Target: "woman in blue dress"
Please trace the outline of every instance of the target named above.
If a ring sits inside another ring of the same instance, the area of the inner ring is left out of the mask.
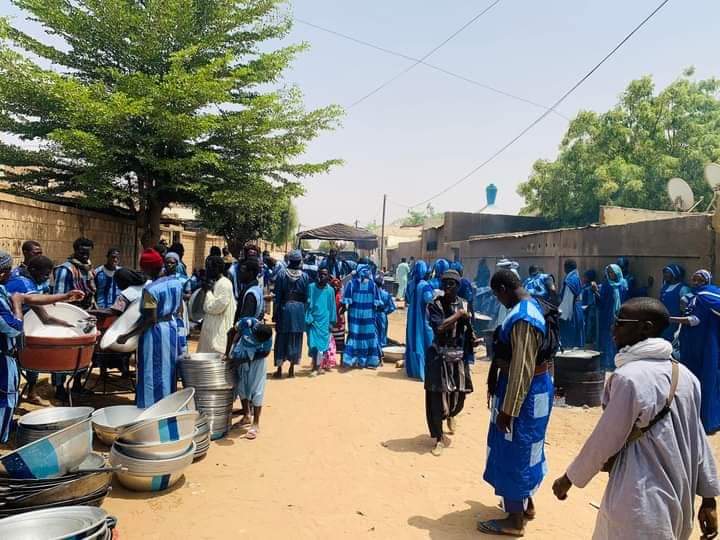
[[[308,288],[308,297],[306,311],[306,318],[309,354],[312,360],[312,369],[311,376],[319,375],[323,356],[330,350],[331,329],[336,323],[337,318],[334,289],[329,286],[329,271],[327,267],[323,267],[318,270],[317,283],[311,283]]]
[[[627,298],[627,287],[621,268],[616,264],[610,264],[605,269],[605,279],[600,286],[593,282],[592,286],[598,308],[599,330],[598,342],[602,365],[606,371],[613,371],[615,367],[614,360],[617,351],[612,331],[615,320],[622,304]]]
[[[671,322],[682,325],[680,333],[680,361],[691,370],[701,383],[701,421],[707,434],[713,434],[720,429],[720,288],[712,284],[712,275],[706,270],[698,270],[691,278],[693,296],[688,307],[689,315],[684,317],[672,317]]]
[[[582,286],[577,267],[577,263],[573,260],[567,260],[564,265],[564,269],[566,274],[560,296],[561,300],[560,311],[560,331],[561,343],[564,348],[582,348],[585,344],[585,338],[584,315],[581,303]]]
[[[683,268],[676,264],[670,264],[663,269],[663,283],[660,294],[660,300],[668,310],[671,317],[679,317],[683,315],[681,304],[681,298],[690,293],[690,289],[684,282],[685,273]],[[662,337],[672,343],[678,328],[678,324],[672,322],[663,333]]]
[[[346,285],[342,302],[347,306],[348,318],[348,337],[342,362],[346,367],[375,368],[380,364],[380,353],[375,323],[375,313],[380,303],[377,286],[374,281],[371,267],[366,264],[360,264],[357,268],[355,277]]]
[[[136,403],[139,408],[147,408],[166,396],[175,392],[177,387],[176,366],[178,351],[178,331],[176,319],[182,303],[182,286],[177,279],[169,277],[160,277],[164,262],[162,256],[154,249],[146,249],[140,259],[140,267],[152,281],[143,288],[141,300],[141,322],[133,331],[118,338],[118,343],[124,343],[133,335],[140,335],[137,353],[137,372]]]
[[[177,279],[179,282],[183,291],[183,297],[186,295],[188,278],[186,274],[179,254],[169,250],[165,255],[165,276]],[[187,319],[187,311],[183,301],[181,305],[182,309],[176,315],[176,320],[178,336],[178,356],[182,357],[188,353],[187,341],[189,322]]]
[[[405,365],[407,375],[411,378],[424,380],[425,352],[432,342],[433,338],[433,333],[429,323],[427,307],[432,301],[434,296],[433,288],[426,280],[428,272],[428,266],[423,260],[417,260],[414,265],[406,293],[407,315]]]

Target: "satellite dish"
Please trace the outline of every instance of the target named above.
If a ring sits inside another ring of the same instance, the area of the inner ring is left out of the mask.
[[[694,196],[692,190],[686,181],[680,178],[671,178],[668,182],[667,191],[674,208],[678,210],[686,211],[692,208],[694,204]]]
[[[710,186],[714,190],[720,188],[720,164],[714,163],[708,163],[704,169],[704,175],[705,179]]]

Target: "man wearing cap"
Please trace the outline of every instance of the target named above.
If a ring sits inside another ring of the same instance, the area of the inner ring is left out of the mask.
[[[432,455],[440,456],[444,448],[451,442],[443,432],[443,421],[447,419],[448,433],[453,434],[456,427],[455,418],[463,409],[466,394],[471,393],[473,389],[469,366],[474,360],[474,350],[475,338],[466,301],[458,297],[461,281],[461,277],[456,270],[448,270],[441,277],[441,286],[444,294],[428,305],[429,322],[433,332],[433,341],[425,355],[425,366],[426,418],[431,437],[436,440]]]
[[[140,267],[152,282],[144,286],[140,302],[142,313],[141,322],[133,331],[118,338],[118,343],[123,344],[132,336],[140,335],[137,353],[137,372],[136,405],[141,408],[147,408],[168,395],[176,391],[176,364],[178,352],[178,331],[176,317],[182,306],[182,287],[179,281],[173,277],[160,277],[164,264],[163,258],[156,250],[147,249],[141,254]]]
[[[273,377],[278,378],[282,377],[282,366],[285,361],[290,361],[289,377],[294,377],[294,366],[300,363],[303,343],[303,335],[306,329],[305,318],[305,305],[307,298],[307,290],[309,283],[309,277],[302,269],[303,258],[300,250],[294,250],[288,254],[288,266],[278,273],[275,283],[275,294],[273,320],[276,324],[276,340],[274,352],[275,365],[277,370]]]

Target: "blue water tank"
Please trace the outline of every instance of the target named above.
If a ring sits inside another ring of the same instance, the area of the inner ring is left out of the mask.
[[[497,197],[498,189],[495,185],[491,183],[486,188],[486,194],[487,202],[488,206],[494,205]]]

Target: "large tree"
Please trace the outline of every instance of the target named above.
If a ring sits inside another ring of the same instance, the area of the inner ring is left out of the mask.
[[[22,143],[0,142],[0,163],[16,167],[7,177],[18,191],[72,193],[89,206],[125,205],[135,212],[148,233],[144,241],[151,243],[158,239],[161,211],[171,203],[223,209],[225,201],[234,213],[266,210],[261,203],[277,195],[298,194],[300,178],[328,170],[336,161],[308,164],[297,162],[308,141],[336,124],[340,111],[336,106],[305,113],[297,89],[277,88],[282,72],[304,45],[273,48],[266,42],[285,37],[291,24],[280,0],[11,0],[54,39],[35,39],[7,21],[0,21],[0,130],[20,138]]]
[[[673,208],[665,187],[671,177],[680,177],[688,181],[696,196],[709,201],[712,194],[703,177],[704,164],[720,159],[720,82],[715,79],[691,81],[692,70],[687,70],[683,76],[658,93],[651,78],[647,77],[631,82],[615,107],[602,115],[588,111],[580,112],[572,122],[562,141],[557,159],[553,161],[537,160],[528,181],[520,185],[518,192],[526,198],[525,213],[537,213],[559,225],[585,225],[597,220],[600,205],[616,205],[649,209],[667,210]]]

